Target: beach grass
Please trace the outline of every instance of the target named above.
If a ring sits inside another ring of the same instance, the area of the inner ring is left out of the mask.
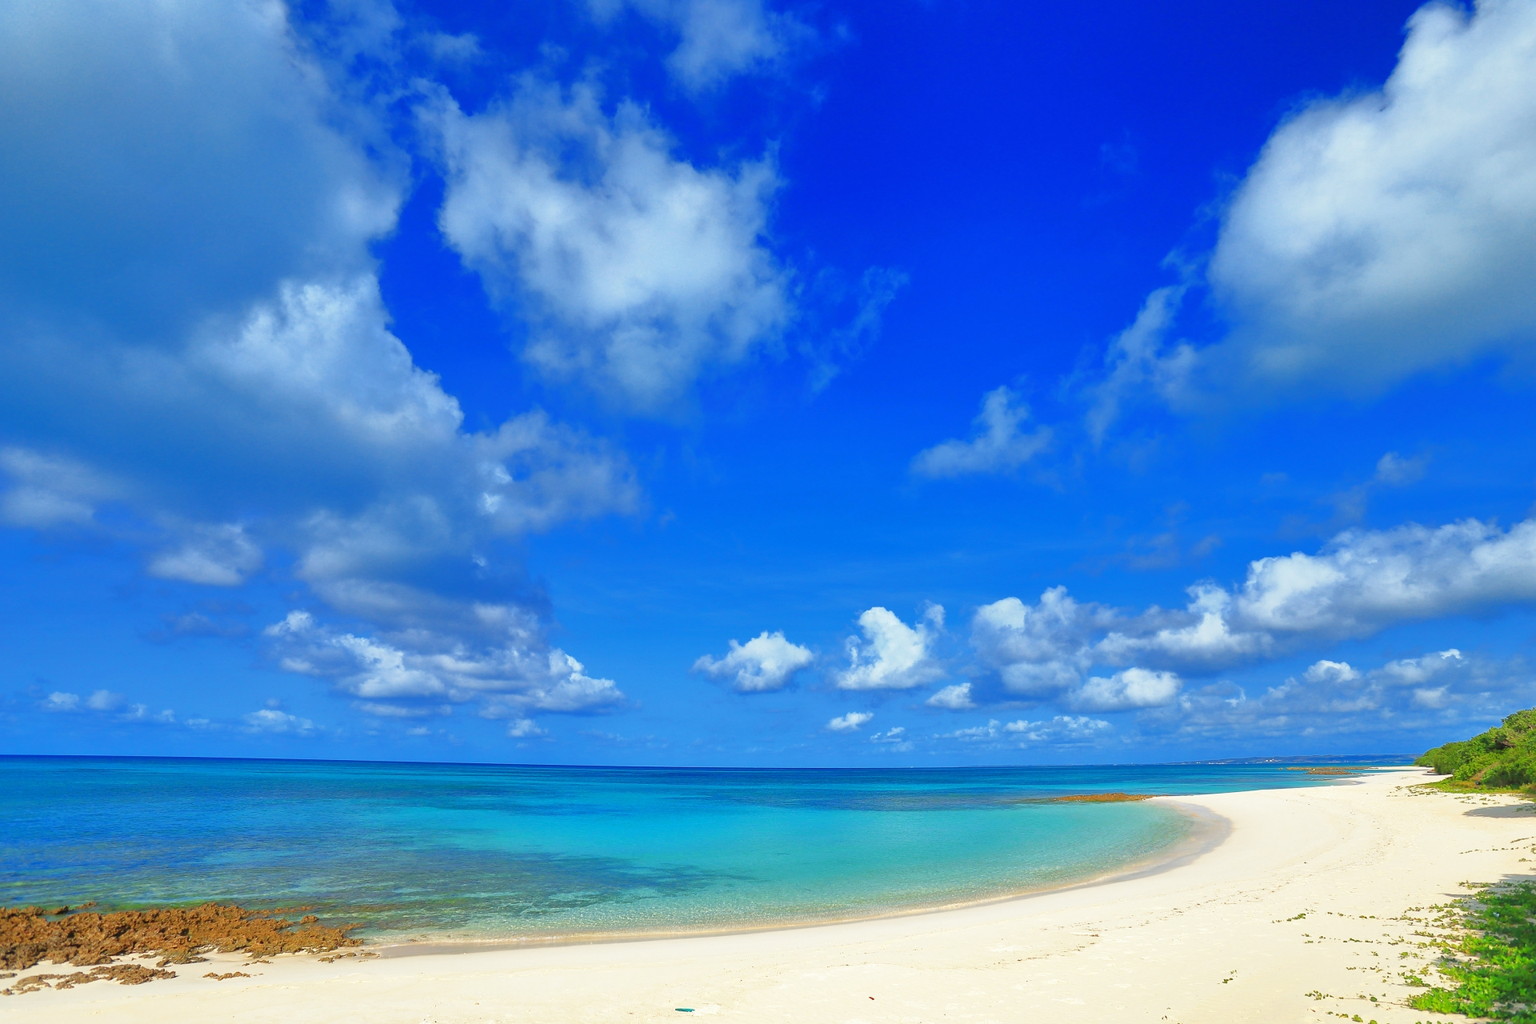
[[[1433,987],[1409,999],[1410,1008],[1463,1015],[1514,1024],[1536,1024],[1536,881],[1527,880],[1491,887],[1457,902],[1452,908],[1452,934],[1443,941],[1442,957],[1436,969],[1451,985]]]

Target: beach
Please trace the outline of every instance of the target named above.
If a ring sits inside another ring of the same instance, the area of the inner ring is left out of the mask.
[[[1403,1005],[1416,990],[1403,977],[1433,961],[1420,936],[1422,909],[1470,892],[1467,884],[1525,876],[1536,842],[1536,805],[1505,796],[1449,794],[1413,788],[1430,777],[1420,769],[1399,769],[1333,785],[1184,797],[1168,801],[1209,821],[1202,839],[1167,862],[1103,881],[972,907],[824,926],[671,939],[506,949],[417,950],[384,947],[378,957],[331,960],[298,956],[253,965],[236,955],[178,967],[179,978],[131,987],[105,983],[7,997],[0,1003],[9,1021],[222,1022],[365,1020],[387,1024],[564,1024],[572,1022],[674,1021],[700,1014],[753,1022],[1082,1021],[1218,1022],[1375,1020],[1384,1023],[1448,1019]],[[202,975],[239,971],[252,975],[218,981]]]

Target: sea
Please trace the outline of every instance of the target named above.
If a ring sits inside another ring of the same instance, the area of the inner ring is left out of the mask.
[[[1164,859],[1196,837],[1201,823],[1172,806],[1142,802],[1057,802],[1064,795],[1116,792],[1169,796],[1348,783],[1280,761],[1112,766],[897,769],[740,769],[584,767],[264,760],[0,756],[0,906],[56,906],[95,901],[103,910],[227,901],[258,910],[307,908],[328,923],[359,923],[359,936],[374,943],[447,942],[548,943],[751,929],[868,918],[987,901],[1076,883]],[[1407,757],[1329,758],[1330,764],[1405,764]]]

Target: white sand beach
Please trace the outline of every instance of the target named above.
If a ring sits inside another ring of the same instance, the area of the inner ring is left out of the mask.
[[[1432,961],[1405,910],[1443,903],[1470,890],[1464,885],[1528,874],[1536,844],[1536,806],[1511,797],[1450,795],[1411,788],[1430,777],[1418,769],[1382,771],[1356,783],[1183,798],[1177,802],[1228,822],[1225,839],[1162,870],[970,908],[827,926],[680,939],[351,959],[325,963],[301,956],[250,966],[237,956],[181,967],[179,978],[133,987],[102,983],[0,999],[0,1015],[14,1024],[103,1021],[127,1024],[366,1021],[375,1024],[557,1024],[679,1021],[701,1015],[749,1022],[1182,1022],[1333,1022],[1356,1015],[1385,1024],[1444,1019],[1403,1005],[1413,992],[1402,976]],[[244,970],[253,976],[215,982],[202,974]]]

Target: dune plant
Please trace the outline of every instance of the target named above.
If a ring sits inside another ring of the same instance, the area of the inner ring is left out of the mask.
[[[1467,740],[1448,743],[1428,751],[1419,757],[1415,763],[1451,777],[1441,785],[1453,789],[1483,789],[1529,792],[1536,788],[1536,709],[1525,709],[1507,716],[1500,725]]]

